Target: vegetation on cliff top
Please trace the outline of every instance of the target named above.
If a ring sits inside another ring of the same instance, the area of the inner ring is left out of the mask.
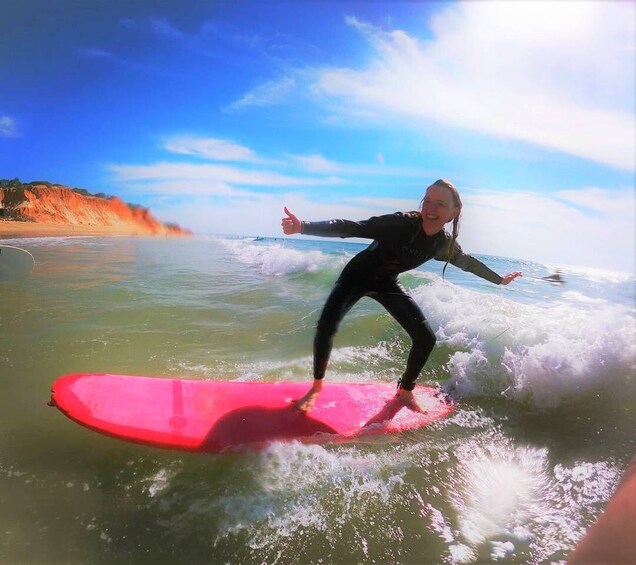
[[[153,217],[149,209],[139,205],[123,202],[120,198],[102,193],[94,194],[83,188],[73,188],[60,184],[47,181],[34,181],[22,183],[18,177],[13,179],[0,179],[0,217],[14,221],[66,223],[74,225],[112,225],[113,216],[119,217],[119,221],[127,222],[135,227],[135,234],[137,229],[144,229],[153,234],[164,234],[191,235],[191,231],[180,227],[178,224],[160,221]],[[60,203],[54,195],[50,203],[49,194],[53,195],[58,190],[67,194],[70,189],[81,197],[98,199],[110,202],[105,204],[81,200],[75,203]],[[33,204],[33,198],[26,194],[39,187],[46,187],[48,194],[34,194],[38,197]],[[25,201],[31,201],[27,207]],[[60,212],[60,205],[65,209]]]
[[[116,198],[115,196],[108,195],[102,192],[98,193],[92,193],[85,189],[81,188],[73,188],[57,183],[52,183],[49,181],[42,181],[38,180],[25,183],[21,182],[19,178],[10,179],[0,179],[0,189],[10,188],[17,189],[28,189],[38,185],[43,185],[49,188],[70,188],[72,191],[84,196],[99,198],[106,200]],[[131,209],[135,209],[148,210],[140,205],[136,204],[126,203]]]

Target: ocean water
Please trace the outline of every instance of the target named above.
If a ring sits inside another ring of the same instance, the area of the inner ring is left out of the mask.
[[[18,283],[0,283],[0,366],[2,430],[0,434],[0,563],[164,563],[297,564],[559,563],[599,515],[636,450],[636,315],[633,276],[495,257],[480,257],[499,273],[522,270],[525,276],[507,287],[498,287],[449,266],[442,280],[441,263],[431,262],[401,278],[437,332],[438,344],[420,380],[447,388],[459,405],[452,416],[434,426],[394,437],[348,444],[275,443],[260,452],[217,456],[180,453],[126,443],[88,431],[46,405],[51,383],[63,373],[104,372],[231,380],[310,380],[313,331],[320,309],[342,266],[363,246],[338,240],[197,237],[192,239],[73,237],[4,239],[5,243],[27,248],[37,260],[32,276]],[[326,381],[394,382],[400,376],[409,349],[408,337],[375,301],[364,299],[348,314],[338,335]],[[556,285],[540,279],[559,267],[566,284]]]

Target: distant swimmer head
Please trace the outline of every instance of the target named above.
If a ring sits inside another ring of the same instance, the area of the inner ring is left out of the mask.
[[[560,283],[561,284],[565,282],[564,278],[559,270],[556,270],[554,273],[544,277],[543,276],[542,279],[550,282],[556,283]]]

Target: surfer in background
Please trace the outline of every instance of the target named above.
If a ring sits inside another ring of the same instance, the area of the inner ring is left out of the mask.
[[[319,222],[301,221],[285,207],[286,217],[281,220],[285,235],[299,234],[330,237],[360,237],[374,240],[369,247],[359,253],[346,265],[327,300],[318,322],[314,342],[313,385],[307,394],[297,401],[297,407],[302,411],[310,411],[321,390],[332,347],[334,336],[343,317],[358,300],[365,296],[375,299],[392,315],[411,337],[412,343],[405,371],[398,382],[397,399],[413,410],[421,412],[413,393],[415,382],[433,349],[436,341],[436,336],[417,304],[403,289],[397,278],[400,273],[416,268],[431,259],[445,261],[444,272],[448,262],[495,284],[507,285],[523,273],[513,272],[502,277],[473,257],[463,252],[457,242],[462,205],[458,191],[449,181],[439,179],[427,188],[420,211],[382,215],[364,221],[334,220]],[[452,234],[447,233],[443,227],[452,221]]]
[[[557,269],[555,273],[548,275],[550,276],[541,277],[543,281],[544,280],[557,284],[563,284],[565,281],[559,270]]]

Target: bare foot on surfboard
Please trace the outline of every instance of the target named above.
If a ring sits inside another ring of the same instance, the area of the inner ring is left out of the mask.
[[[312,410],[315,402],[322,389],[322,380],[314,380],[314,383],[311,389],[301,398],[295,402],[296,408],[300,411],[306,413]]]
[[[363,427],[367,427],[371,425],[384,423],[388,422],[394,418],[396,414],[404,408],[407,408],[417,413],[425,414],[427,411],[421,408],[412,392],[399,389],[397,393],[387,401],[380,411],[367,421]]]
[[[400,388],[396,394],[396,398],[406,407],[411,410],[418,413],[426,413],[426,410],[422,409],[419,405],[413,391],[408,391]]]

